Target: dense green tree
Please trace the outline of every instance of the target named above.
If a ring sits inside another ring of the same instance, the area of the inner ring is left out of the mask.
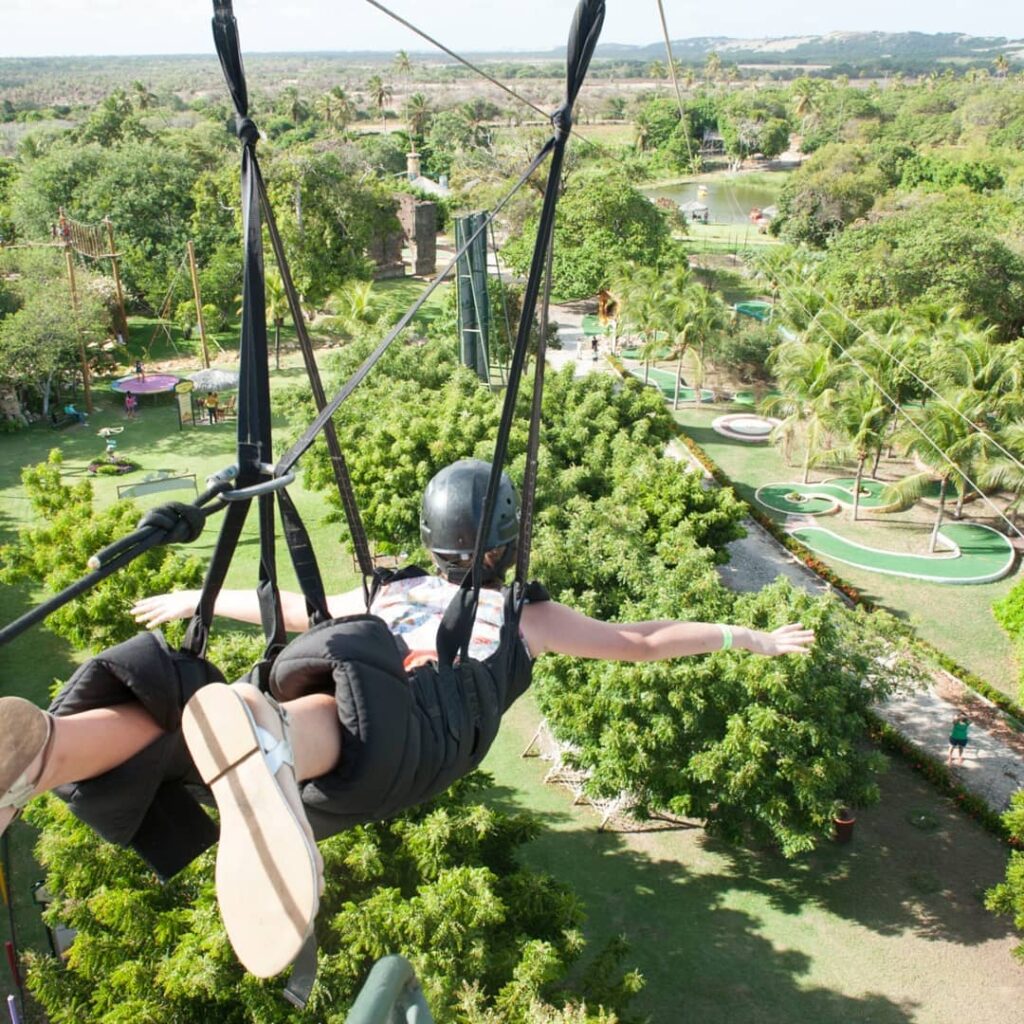
[[[138,508],[130,501],[117,502],[99,511],[94,508],[92,485],[87,479],[70,486],[62,481],[62,458],[59,449],[54,449],[46,463],[24,469],[21,478],[35,515],[32,525],[22,528],[15,542],[0,549],[0,579],[5,584],[29,582],[56,593],[87,573],[88,559],[102,548],[134,531],[139,517]],[[97,651],[132,635],[138,630],[130,610],[136,600],[155,592],[198,586],[203,574],[198,560],[163,547],[152,548],[129,566],[55,612],[47,620],[48,628],[71,642],[76,649]]]
[[[562,298],[589,296],[611,281],[614,266],[625,261],[652,267],[664,266],[677,252],[663,213],[620,174],[609,173],[600,175],[581,175],[571,180],[559,202],[554,234],[553,289]],[[524,273],[531,257],[537,226],[535,219],[528,222],[522,234],[508,242],[503,250],[504,259],[515,272]]]
[[[336,153],[285,154],[271,161],[267,170],[268,187],[279,227],[291,260],[291,266],[296,285],[308,305],[315,308],[336,288],[349,278],[366,276],[370,272],[365,253],[372,238],[398,228],[394,201],[383,188],[372,181],[362,182],[346,168]]]
[[[1024,932],[1024,853],[1019,848],[1010,853],[1005,881],[989,890],[986,896],[986,907],[999,914],[1011,916],[1018,931]],[[1008,830],[1018,843],[1024,843],[1024,791],[1020,791],[1013,795],[1009,809],[1004,813],[1003,820]],[[1013,950],[1014,956],[1024,963],[1024,941]]]
[[[260,1021],[341,1024],[375,959],[396,952],[411,960],[437,1021],[470,1021],[497,1007],[504,1024],[562,1019],[556,1007],[596,1001],[566,977],[583,952],[582,909],[568,888],[518,865],[517,848],[538,833],[538,821],[527,815],[498,812],[477,802],[487,779],[479,774],[461,782],[432,804],[385,824],[353,829],[321,843],[327,883],[320,910],[318,979],[307,1009],[298,1012],[280,996],[280,982],[259,980],[245,974],[232,953],[215,906],[212,853],[204,855],[168,883],[159,885],[139,857],[101,842],[52,797],[35,803],[30,819],[43,830],[37,852],[47,872],[47,887],[57,898],[46,913],[77,931],[67,966],[41,954],[28,956],[29,987],[54,1023],[86,1018],[99,1024],[145,1020],[160,1024]],[[607,973],[599,991],[619,1001],[605,1013],[565,1019],[609,1024],[642,983],[636,973],[622,974],[620,945],[597,957]]]
[[[909,310],[933,305],[943,309],[958,306],[962,314],[995,326],[1003,339],[1018,337],[1024,324],[1024,258],[993,234],[972,210],[951,197],[890,214],[877,222],[851,227],[832,242],[821,269],[821,278],[853,308],[868,310],[891,305]]]
[[[804,242],[814,246],[822,246],[851,223],[865,215],[885,189],[883,173],[875,166],[870,152],[860,147],[827,147],[817,153],[787,181],[780,195],[779,205],[780,215],[771,227],[790,242]]]

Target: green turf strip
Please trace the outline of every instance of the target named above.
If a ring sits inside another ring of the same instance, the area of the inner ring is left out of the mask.
[[[838,561],[871,571],[941,583],[984,583],[1002,578],[1014,566],[1015,552],[1009,541],[995,530],[978,524],[950,523],[940,527],[940,535],[957,547],[960,553],[952,556],[948,551],[931,555],[918,555],[886,551],[857,544],[821,527],[804,527],[791,532],[795,538],[817,553]]]

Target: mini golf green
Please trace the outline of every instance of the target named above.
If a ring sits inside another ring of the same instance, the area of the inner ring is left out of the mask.
[[[676,378],[675,374],[655,367],[650,367],[647,372],[648,378],[647,383],[658,388],[669,399],[674,398]],[[680,385],[679,396],[681,400],[689,402],[694,401],[696,397],[694,389]],[[701,394],[702,401],[710,402],[714,400],[714,393],[707,389],[702,389]],[[642,381],[644,380],[644,369],[630,369],[631,374]]]
[[[839,478],[829,481],[811,484],[776,483],[764,485],[756,491],[755,496],[758,501],[774,511],[790,514],[820,515],[838,511],[839,506],[852,506],[854,498],[853,490],[854,478]],[[881,497],[886,485],[879,481],[868,479],[861,482],[860,506],[877,511],[896,508],[893,504],[883,502]]]
[[[939,528],[940,539],[948,550],[940,554],[920,555],[893,552],[865,546],[846,539],[823,527],[809,526],[791,531],[791,535],[816,553],[846,564],[872,571],[935,583],[962,584],[984,583],[997,580],[1008,574],[1014,565],[1016,553],[1007,538],[992,528],[980,524],[948,523]]]
[[[855,477],[840,477],[819,483],[805,484],[776,483],[764,485],[756,491],[755,496],[758,501],[774,511],[789,514],[820,515],[838,511],[839,506],[853,507]],[[897,511],[900,504],[884,501],[882,495],[887,485],[883,482],[869,478],[861,479],[860,507],[880,512]],[[938,497],[940,485],[938,481],[933,481],[925,492],[924,497]]]
[[[585,314],[582,319],[581,331],[588,336],[604,336],[610,334],[610,324],[603,324],[598,316],[593,314]]]

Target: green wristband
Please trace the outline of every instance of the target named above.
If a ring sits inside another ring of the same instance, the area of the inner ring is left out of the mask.
[[[730,650],[733,645],[733,634],[730,626],[723,624],[719,624],[719,627],[722,633],[722,645],[720,649],[723,651]]]

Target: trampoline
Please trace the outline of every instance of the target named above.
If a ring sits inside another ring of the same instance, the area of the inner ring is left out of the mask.
[[[179,379],[176,375],[157,373],[147,373],[144,378],[140,378],[133,374],[125,376],[114,381],[111,385],[111,389],[122,394],[130,392],[135,395],[155,394],[173,391]]]

